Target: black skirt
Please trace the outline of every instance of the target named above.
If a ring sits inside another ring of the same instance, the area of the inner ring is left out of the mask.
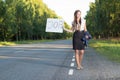
[[[76,50],[84,50],[85,48],[85,47],[82,41],[82,37],[84,36],[84,31],[82,31],[76,30],[73,35],[73,49]]]

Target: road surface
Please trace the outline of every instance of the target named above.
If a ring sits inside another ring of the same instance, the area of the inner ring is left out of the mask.
[[[18,45],[14,46],[0,47],[0,80],[120,80],[120,65],[119,63],[115,63],[106,59],[106,58],[98,54],[94,49],[90,47],[86,48],[84,57],[83,62],[84,69],[82,70],[76,70],[76,66],[75,61],[74,52],[72,49],[72,41],[70,40],[60,40],[58,41],[48,42],[33,44],[26,44]]]

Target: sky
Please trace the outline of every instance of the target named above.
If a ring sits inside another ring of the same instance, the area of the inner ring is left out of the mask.
[[[73,21],[74,15],[74,11],[78,9],[81,11],[81,17],[84,18],[87,13],[88,9],[89,11],[89,6],[90,2],[94,2],[94,0],[43,0],[44,3],[47,4],[48,7],[56,12],[57,15],[62,17],[66,23],[67,22],[70,26],[72,21]]]

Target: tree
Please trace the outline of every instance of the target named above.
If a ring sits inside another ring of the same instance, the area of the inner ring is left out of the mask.
[[[96,0],[95,3],[91,3],[90,6],[90,11],[89,9],[88,13],[86,17],[87,21],[87,24],[89,28],[88,28],[94,37],[95,35],[95,38],[103,38],[116,37],[120,37],[120,26],[119,28],[120,22],[120,0]]]
[[[2,41],[8,41],[15,40],[13,41],[29,40],[46,39],[54,39],[67,38],[68,35],[69,37],[69,33],[64,32],[63,34],[47,33],[45,31],[46,24],[47,18],[60,18],[54,11],[48,8],[46,4],[44,4],[42,0],[0,0],[0,34],[1,32],[0,39]],[[66,27],[69,25],[65,24]]]

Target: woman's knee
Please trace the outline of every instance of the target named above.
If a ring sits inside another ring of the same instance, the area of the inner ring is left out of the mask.
[[[84,50],[80,50],[80,55],[83,55],[84,54]]]
[[[75,54],[76,52],[78,55],[79,51],[80,50],[75,50]]]

